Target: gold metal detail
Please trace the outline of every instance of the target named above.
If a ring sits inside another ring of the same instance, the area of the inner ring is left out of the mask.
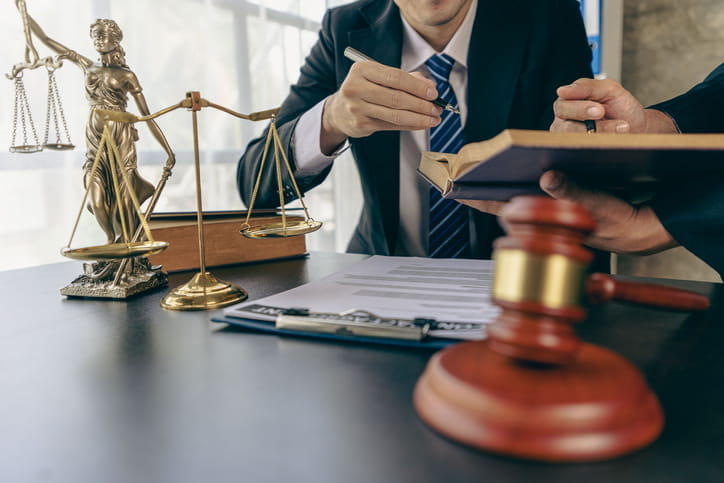
[[[71,150],[75,147],[71,142],[66,120],[54,73],[56,69],[52,66],[46,67],[48,75],[48,87],[46,117],[45,132],[42,147],[43,149],[60,150]],[[54,142],[50,142],[49,139],[51,120],[54,127],[56,138]],[[61,139],[61,131],[59,119],[62,123],[65,142]]]
[[[24,70],[32,70],[42,66],[49,68],[58,68],[62,65],[61,56],[52,56],[41,58],[38,53],[32,41],[32,18],[28,16],[25,0],[15,0],[16,6],[20,14],[23,25],[24,36],[25,40],[25,48],[24,61],[14,65],[10,74],[6,74],[6,77],[11,80],[18,78]]]
[[[249,238],[275,238],[301,235],[318,230],[322,226],[322,222],[317,221],[310,219],[300,221],[290,222],[283,221],[279,223],[274,223],[259,225],[252,227],[245,223],[242,227],[241,231],[243,235]]]
[[[562,255],[555,254],[549,255],[534,255],[521,250],[502,249],[496,251],[493,257],[496,262],[496,266],[493,293],[494,297],[502,301],[517,302],[537,302],[548,308],[557,309],[572,307],[579,307],[583,289],[583,283],[586,266]]]
[[[126,112],[98,108],[96,112],[103,120],[126,123],[147,122],[179,108],[186,108],[192,111],[192,131],[193,135],[197,217],[197,225],[200,271],[187,283],[175,288],[163,298],[161,304],[163,308],[174,310],[203,310],[219,308],[245,300],[249,295],[238,286],[217,279],[206,271],[205,258],[205,240],[203,218],[198,127],[197,112],[206,107],[211,107],[239,118],[253,121],[273,118],[278,112],[278,108],[249,114],[242,114],[204,99],[197,91],[187,93],[185,99],[176,104],[163,109],[155,113],[144,116],[136,116]],[[276,236],[291,236],[313,231],[318,228],[313,220],[308,220],[287,226],[283,212],[284,231],[280,231],[273,227],[266,227],[254,236],[260,238]]]
[[[167,242],[155,242],[147,222],[141,210],[139,201],[133,188],[126,190],[148,241],[132,241],[129,223],[135,217],[123,212],[125,203],[119,203],[118,207],[123,241],[92,247],[74,249],[70,248],[91,190],[92,184],[88,183],[83,199],[74,224],[68,244],[60,251],[65,257],[82,260],[105,260],[119,258],[124,258],[157,253],[169,246]],[[119,175],[125,186],[133,186],[124,166],[120,153],[107,124],[105,126],[89,175],[91,179],[95,176],[103,155],[108,157],[108,168],[115,193],[121,193]]]
[[[217,280],[205,271],[204,234],[199,155],[197,112],[208,106],[242,119],[254,121],[272,119],[266,145],[273,141],[281,205],[281,223],[252,227],[248,223],[254,207],[250,207],[242,230],[245,235],[254,238],[297,236],[317,230],[322,224],[311,219],[291,170],[274,123],[278,108],[244,115],[202,98],[199,92],[188,92],[181,102],[151,114],[135,77],[126,65],[124,52],[120,44],[122,32],[114,20],[102,19],[91,24],[90,32],[101,62],[95,62],[49,37],[27,12],[25,0],[14,0],[22,19],[25,37],[25,61],[14,65],[9,78],[14,81],[16,91],[11,152],[28,153],[44,149],[72,149],[54,75],[64,59],[76,65],[84,72],[86,95],[92,105],[86,131],[88,150],[83,168],[86,191],[67,245],[60,251],[64,256],[79,260],[98,261],[95,265],[85,264],[83,274],[60,292],[67,295],[122,298],[136,289],[126,290],[131,280],[143,280],[136,285],[146,290],[165,283],[165,276],[158,267],[153,267],[141,256],[157,253],[169,244],[154,240],[147,223],[175,163],[175,155],[154,119],[179,108],[192,110],[200,272],[191,281],[172,292],[162,304],[165,308],[194,310],[218,307],[245,299],[247,295],[241,288]],[[131,125],[141,121],[146,122],[150,131],[168,155],[160,181],[155,188],[138,174],[135,146],[137,131]],[[43,66],[48,70],[48,102],[44,141],[39,142],[22,79],[23,71]],[[81,215],[87,207],[107,236],[107,244],[80,248],[71,248]],[[281,164],[282,160],[307,215],[304,222],[287,223],[282,186]],[[33,44],[33,35],[58,55],[41,59]],[[128,95],[133,97],[141,116],[125,112]],[[22,128],[22,142],[15,145],[18,123]],[[55,129],[56,141],[49,141],[51,122]],[[141,205],[148,200],[146,213],[141,212]],[[65,129],[65,139],[61,140],[60,125]]]
[[[25,39],[25,61],[14,65],[10,74],[5,74],[8,79],[14,80],[15,90],[15,100],[13,116],[13,130],[10,151],[14,153],[31,153],[38,152],[44,149],[59,150],[73,149],[74,147],[70,140],[68,130],[62,105],[55,80],[54,71],[62,66],[62,58],[67,56],[63,54],[41,58],[33,44],[32,37],[32,28],[37,26],[28,15],[25,0],[15,0],[16,6],[21,16]],[[45,135],[42,145],[39,141],[28,102],[23,79],[23,71],[28,70],[33,70],[40,67],[45,67],[48,74],[48,90]],[[52,119],[57,137],[55,142],[49,142],[48,137]],[[23,140],[21,144],[16,144],[18,121],[21,123]],[[66,142],[61,141],[60,136],[59,116],[62,121]],[[34,140],[34,144],[30,144],[28,137],[28,127],[32,133]]]
[[[39,152],[42,148],[39,143],[37,133],[30,108],[22,76],[22,71],[14,79],[15,94],[14,98],[13,121],[11,145],[9,151],[13,153],[21,153],[25,154]],[[22,141],[16,141],[18,127],[19,123],[22,130]],[[31,143],[28,138],[28,129],[33,137],[34,143]]]
[[[140,256],[149,256],[159,253],[169,246],[168,242],[160,241],[145,241],[141,242],[134,242],[110,244],[79,248],[75,249],[63,248],[60,253],[68,258],[85,261],[112,260]]]
[[[293,171],[286,155],[284,147],[279,137],[275,122],[275,113],[273,113],[269,127],[263,152],[249,205],[246,219],[240,228],[240,233],[249,238],[282,237],[295,236],[313,232],[321,227],[322,223],[311,218],[301,192],[293,175]],[[274,164],[281,215],[281,222],[259,226],[251,226],[249,222],[252,214],[262,177],[263,169],[269,153],[270,144],[273,144],[273,152]],[[288,174],[296,195],[305,211],[305,221],[289,225],[286,218],[284,188],[281,161]]]
[[[83,72],[85,93],[91,107],[86,126],[86,161],[83,166],[83,181],[86,191],[78,217],[87,207],[106,236],[106,245],[81,248],[70,248],[78,223],[77,219],[69,243],[60,253],[71,258],[99,262],[84,264],[84,273],[60,291],[63,295],[122,298],[166,284],[166,275],[157,267],[153,267],[141,256],[161,250],[167,245],[152,239],[145,221],[150,215],[175,163],[174,154],[159,127],[154,123],[149,123],[149,129],[168,156],[160,181],[155,188],[138,173],[135,143],[138,138],[136,130],[131,126],[99,117],[97,109],[125,111],[128,98],[132,97],[141,114],[148,114],[149,110],[138,79],[127,66],[121,42],[123,34],[114,20],[98,19],[90,26],[90,34],[100,62],[85,56],[48,36],[43,28],[28,14],[25,0],[14,0],[23,24],[25,39],[25,61],[15,64],[7,77],[15,80],[16,95],[11,152],[25,153],[43,150],[73,149],[55,77],[55,71],[66,62],[74,64]],[[39,142],[29,109],[26,92],[22,80],[23,72],[44,67],[48,75],[47,105],[44,138]],[[56,55],[41,58],[32,42],[38,40]],[[18,123],[22,129],[22,143],[15,144]],[[145,217],[139,206],[148,200]],[[32,131],[32,142],[27,131]]]
[[[218,280],[210,272],[201,272],[194,275],[190,281],[183,285],[177,287],[166,295],[160,303],[163,308],[171,310],[207,310],[221,308],[245,300],[248,296],[247,292],[233,284]]]

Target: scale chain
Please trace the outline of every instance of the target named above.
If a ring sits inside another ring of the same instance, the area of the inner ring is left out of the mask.
[[[11,145],[11,150],[12,152],[12,147],[16,145],[15,141],[16,141],[17,130],[18,112],[19,97],[18,92],[19,92],[17,83],[19,79],[17,77],[15,80],[15,98],[13,116],[13,127]]]
[[[56,135],[56,139],[55,143],[58,145],[62,144],[60,127],[58,119],[59,114],[62,121],[65,137],[68,145],[72,145],[60,98],[56,79],[54,74],[54,70],[48,69],[48,91],[47,100],[46,123],[45,130],[44,145],[48,145],[51,111]]]
[[[20,82],[21,89],[21,93],[22,97],[21,106],[23,106],[23,114],[22,121],[23,125],[24,143],[26,144],[27,135],[25,117],[26,112],[27,114],[27,118],[29,122],[32,132],[35,143],[37,145],[39,144],[38,137],[32,117],[26,92],[23,81]]]
[[[53,74],[52,71],[48,71],[48,85],[47,104],[46,115],[45,132],[44,136],[43,145],[48,145],[50,123],[51,113],[51,109],[54,115],[53,120],[55,125],[57,140],[58,144],[60,142],[58,128],[58,124],[57,117],[55,114],[56,111],[55,106],[55,100],[53,96],[52,83]]]
[[[27,98],[23,80],[21,76],[15,76],[15,106],[13,120],[13,132],[11,152],[32,152],[28,143],[28,139],[27,124],[29,123],[31,128],[35,143],[36,150],[40,150],[38,136],[35,127]],[[20,116],[20,121],[23,133],[23,146],[16,151],[14,148],[20,147],[15,144],[17,131],[18,117],[18,113]]]
[[[57,101],[58,113],[60,115],[67,143],[70,145],[72,143],[70,139],[69,131],[67,126],[66,119],[64,115],[64,111],[61,103],[56,80],[53,73],[52,78],[53,90]],[[58,138],[60,141],[60,135],[58,131]],[[57,128],[57,119],[56,121],[56,130]]]

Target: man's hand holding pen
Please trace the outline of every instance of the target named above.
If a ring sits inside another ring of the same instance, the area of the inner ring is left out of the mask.
[[[433,81],[425,78],[418,74],[412,74],[375,62],[357,62],[353,65],[338,91],[327,99],[323,110],[320,144],[323,152],[328,154],[332,152],[349,137],[364,137],[378,131],[392,130],[403,131],[427,129],[440,123],[442,108],[432,102],[438,95]]]
[[[585,121],[596,121],[596,132],[617,133],[677,133],[675,125],[669,116],[657,110],[645,109],[637,99],[617,82],[610,79],[597,80],[582,78],[569,85],[559,87],[557,91],[558,97],[553,106],[555,117],[550,129],[551,131],[582,132],[586,130]]]

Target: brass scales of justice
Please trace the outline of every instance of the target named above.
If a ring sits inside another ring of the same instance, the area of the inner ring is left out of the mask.
[[[33,44],[30,28],[28,23],[26,6],[24,0],[19,0],[17,4],[23,21],[25,44],[24,61],[14,65],[10,73],[5,76],[14,83],[14,101],[11,145],[9,149],[11,153],[32,153],[39,152],[45,149],[56,150],[72,150],[74,146],[71,141],[55,77],[55,71],[63,65],[63,55],[50,56],[41,58]],[[40,143],[30,108],[23,78],[24,72],[36,69],[44,66],[48,76],[47,105],[44,140]],[[49,138],[51,121],[54,127],[56,138],[54,142],[50,142]],[[19,126],[22,132],[22,140],[17,140]],[[61,137],[61,122],[63,127],[63,141]]]
[[[288,222],[284,205],[281,170],[282,166],[291,173],[291,167],[276,129],[275,120],[278,108],[245,115],[201,98],[200,92],[187,92],[184,100],[150,115],[139,117],[127,112],[98,109],[98,113],[106,121],[133,123],[149,121],[180,108],[191,109],[194,153],[199,260],[199,272],[188,282],[171,290],[161,301],[162,308],[174,310],[202,310],[219,308],[245,300],[249,296],[245,290],[231,283],[220,280],[206,270],[205,259],[204,234],[197,112],[204,107],[212,107],[242,119],[254,121],[271,119],[260,166],[246,218],[240,227],[240,234],[250,238],[262,238],[285,237],[302,235],[318,230],[322,223],[311,218],[296,181],[291,175],[292,184],[305,212],[305,220]],[[80,260],[123,259],[116,275],[121,274],[129,258],[144,255],[150,255],[160,252],[168,246],[167,242],[154,240],[147,221],[160,191],[160,184],[144,216],[137,199],[133,196],[133,206],[142,223],[132,237],[124,232],[124,242],[81,248],[70,248],[74,234],[62,252],[65,257]],[[272,144],[280,202],[281,221],[254,226],[250,222],[264,167]],[[112,137],[106,128],[102,141],[121,173],[120,164],[121,160]],[[73,231],[75,232],[80,216],[79,212]]]
[[[291,175],[292,171],[273,121],[278,109],[244,115],[202,99],[198,92],[190,92],[182,102],[153,114],[139,117],[126,112],[94,108],[95,114],[100,116],[103,126],[98,145],[88,176],[93,177],[99,169],[101,157],[105,155],[108,161],[109,181],[113,189],[109,202],[117,204],[121,236],[109,240],[107,244],[80,248],[70,248],[91,189],[89,181],[68,244],[60,252],[68,258],[86,261],[109,262],[105,267],[113,278],[112,282],[101,285],[75,281],[60,291],[62,295],[88,297],[124,298],[168,283],[166,274],[155,268],[142,273],[140,281],[134,274],[133,287],[124,285],[127,264],[139,257],[155,254],[165,249],[169,243],[155,240],[147,223],[170,174],[173,164],[165,165],[161,178],[151,193],[145,215],[141,210],[142,202],[132,188],[119,148],[111,131],[113,123],[131,124],[140,121],[148,121],[181,107],[192,110],[195,163],[200,272],[189,282],[174,290],[163,299],[162,306],[170,309],[185,310],[210,309],[225,306],[245,299],[247,295],[243,289],[218,280],[206,271],[205,260],[197,122],[196,112],[203,107],[213,107],[236,117],[253,121],[271,119],[259,172],[245,222],[240,229],[243,235],[252,238],[283,237],[301,235],[317,230],[322,224],[311,219],[293,175],[292,183],[305,211],[305,220],[292,223],[287,222],[281,183],[281,159]],[[6,75],[15,85],[15,96],[11,153],[32,153],[48,149],[60,150],[73,149],[54,74],[62,65],[62,59],[78,54],[63,50],[58,55],[41,58],[32,43],[32,32],[42,31],[30,17],[24,0],[15,0],[23,23],[25,46],[24,61],[14,65],[10,74]],[[275,167],[279,184],[281,222],[254,227],[249,223],[266,159],[272,140],[274,144]],[[48,73],[48,95],[44,143],[39,142],[23,80],[23,72],[45,66]],[[51,120],[56,132],[56,142],[48,142]],[[124,188],[131,203],[120,203]],[[22,141],[16,141],[19,126],[22,132]],[[64,129],[65,141],[61,140],[60,121]],[[49,39],[43,34],[41,40],[48,45]],[[146,258],[138,258],[140,264],[147,263]],[[63,45],[54,43],[56,52]]]

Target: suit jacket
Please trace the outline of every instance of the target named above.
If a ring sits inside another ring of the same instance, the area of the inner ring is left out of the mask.
[[[465,139],[470,142],[488,139],[506,128],[547,130],[553,118],[552,108],[556,88],[582,77],[591,77],[590,54],[577,0],[479,0],[468,55],[468,117],[464,130]],[[296,122],[303,113],[337,90],[345,78],[352,63],[343,56],[344,48],[352,46],[384,64],[400,67],[403,29],[398,7],[390,0],[364,0],[329,10],[324,17],[318,39],[301,69],[300,77],[281,107],[277,123],[278,129],[290,161],[294,166],[294,153],[291,141]],[[349,140],[359,172],[364,199],[363,211],[347,251],[374,254],[394,254],[398,234],[399,216],[399,132],[379,132],[367,137]],[[476,257],[489,257],[493,239],[502,233],[494,217],[471,209],[473,253]],[[263,136],[250,143],[238,166],[237,179],[241,196],[248,206],[264,143]],[[276,208],[279,199],[271,163],[266,163],[256,205]],[[328,174],[329,169],[317,177],[298,180],[301,190],[306,191],[319,184]],[[285,174],[283,191],[287,202],[295,198],[290,180]]]
[[[721,246],[724,242],[724,182],[720,179],[708,179],[696,178],[683,183],[686,186],[672,186],[660,191],[652,203],[654,210],[664,226],[676,240],[724,276],[724,250]],[[724,133],[724,64],[720,64],[703,82],[681,96],[651,107],[668,113],[675,121],[682,133]]]

